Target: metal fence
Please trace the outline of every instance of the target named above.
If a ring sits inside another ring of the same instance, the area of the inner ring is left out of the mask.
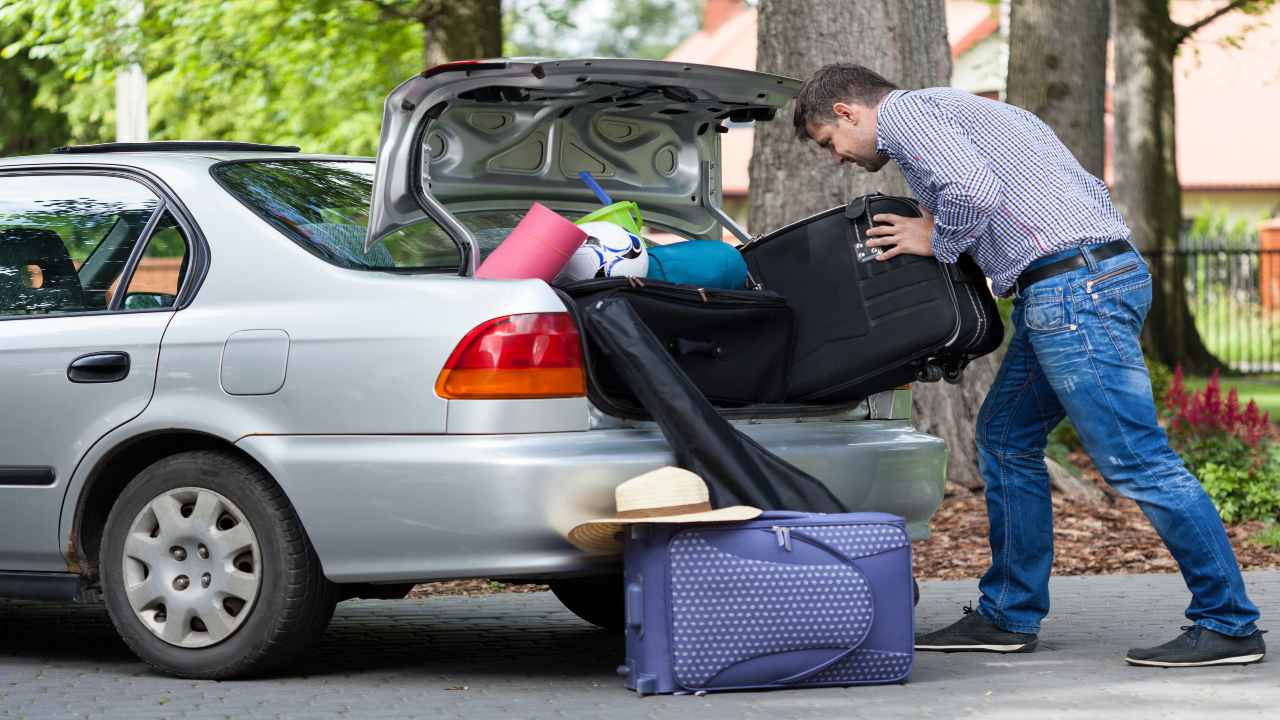
[[[1224,239],[1184,239],[1175,253],[1181,259],[1189,306],[1201,338],[1208,350],[1233,371],[1241,373],[1280,373],[1280,249],[1261,249],[1258,236],[1249,237]],[[1154,270],[1161,265],[1158,258],[1149,257]]]

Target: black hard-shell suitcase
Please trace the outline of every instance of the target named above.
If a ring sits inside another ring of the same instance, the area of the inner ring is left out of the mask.
[[[871,194],[777,230],[748,244],[742,250],[755,285],[783,295],[796,313],[796,338],[790,364],[787,400],[799,402],[847,402],[915,380],[957,382],[967,362],[998,348],[1004,336],[998,309],[980,270],[967,254],[956,264],[943,264],[931,257],[901,255],[884,262],[874,259],[878,251],[865,245],[871,215],[885,213],[919,217],[919,206],[911,199]]]
[[[623,296],[709,401],[721,406],[782,402],[786,397],[788,364],[794,333],[794,314],[784,298],[771,291],[707,289],[636,278],[614,278],[576,282],[561,287],[581,309],[608,297]],[[595,339],[590,337],[589,368],[599,389],[611,397],[633,398],[627,384],[599,348]]]

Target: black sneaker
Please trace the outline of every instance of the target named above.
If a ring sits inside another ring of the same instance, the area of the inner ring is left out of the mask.
[[[1257,631],[1250,636],[1242,637],[1228,636],[1198,625],[1182,626],[1183,634],[1171,641],[1151,648],[1137,648],[1129,650],[1125,658],[1126,662],[1133,665],[1163,667],[1193,667],[1217,665],[1241,665],[1259,662],[1265,657],[1265,644],[1262,636],[1264,631]]]
[[[972,606],[965,606],[963,618],[947,627],[915,638],[915,650],[927,651],[958,652],[966,651],[1003,653],[1030,652],[1037,646],[1037,635],[1033,634],[1009,632],[998,627],[973,610]]]

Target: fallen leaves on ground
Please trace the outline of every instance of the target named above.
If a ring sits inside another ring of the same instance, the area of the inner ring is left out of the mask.
[[[476,596],[500,593],[522,593],[537,592],[549,590],[548,585],[534,584],[509,584],[483,579],[471,579],[465,580],[445,581],[416,585],[407,597],[418,599],[433,596]]]
[[[1054,533],[1054,575],[1123,574],[1177,572],[1177,566],[1145,516],[1133,501],[1109,493],[1105,502],[1097,503],[1071,500],[1057,496],[1053,497]],[[981,577],[990,563],[985,498],[980,494],[947,499],[931,521],[932,538],[913,544],[915,571],[918,579],[968,579]],[[1228,527],[1228,533],[1242,567],[1247,570],[1280,568],[1280,552],[1249,541],[1263,526],[1263,522],[1255,521]]]

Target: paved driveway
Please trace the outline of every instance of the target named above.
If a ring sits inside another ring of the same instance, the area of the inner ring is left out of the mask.
[[[612,669],[621,661],[621,639],[579,622],[546,593],[403,601],[358,601],[341,605],[318,653],[287,676],[267,680],[217,683],[177,680],[154,675],[128,653],[100,608],[0,602],[0,718],[375,718],[697,718],[881,718],[914,717],[1049,718],[1256,718],[1273,716],[1280,704],[1280,649],[1270,662],[1244,668],[1171,670],[1129,668],[1120,656],[1130,645],[1161,642],[1177,630],[1187,595],[1177,575],[1058,578],[1054,582],[1054,614],[1047,620],[1038,652],[1016,656],[920,654],[908,685],[640,699],[623,689]],[[918,621],[929,630],[957,618],[960,606],[975,595],[975,582],[925,583]],[[1250,592],[1268,618],[1280,617],[1280,572],[1247,573]]]

